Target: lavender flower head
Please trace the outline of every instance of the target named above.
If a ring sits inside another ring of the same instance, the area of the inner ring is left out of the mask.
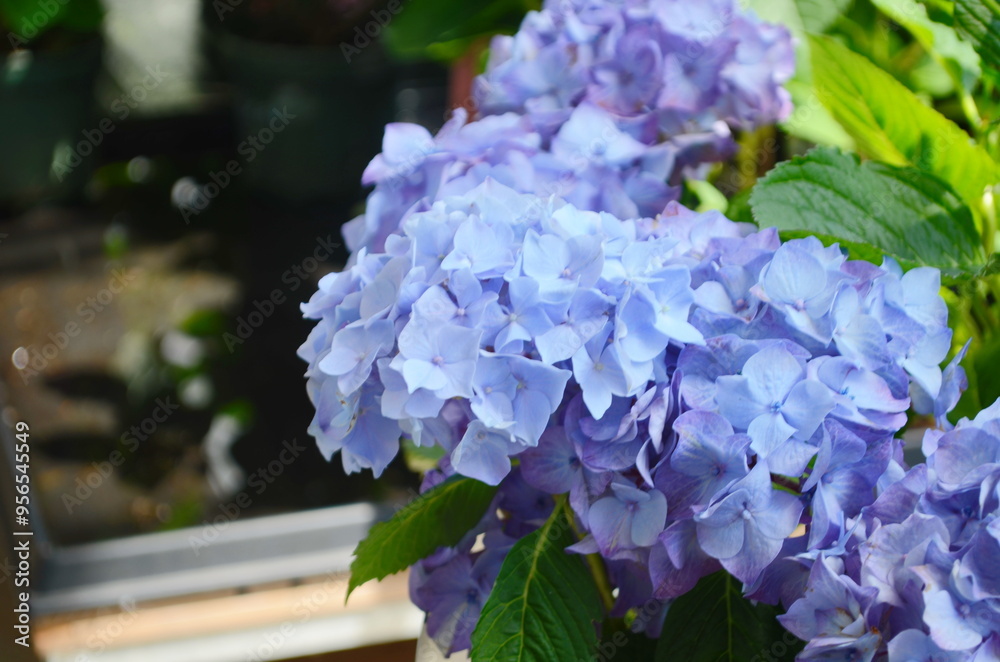
[[[931,429],[925,434],[924,451],[929,459],[885,487],[875,501],[861,509],[845,546],[826,557],[812,561],[800,554],[800,563],[813,563],[804,596],[793,604],[782,622],[796,635],[809,640],[801,659],[830,659],[831,653],[864,659],[915,660],[996,660],[1000,645],[1000,519],[1000,492],[1000,401],[969,420],[964,418],[953,430]],[[823,568],[838,568],[836,574]]]
[[[626,2],[548,1],[540,12],[529,12],[516,35],[495,37],[487,71],[475,81],[473,94],[479,115],[471,121],[460,108],[435,137],[417,124],[390,124],[386,129],[382,151],[364,172],[363,183],[374,186],[364,213],[343,227],[348,248],[382,251],[386,237],[400,228],[407,215],[448,196],[465,193],[489,177],[520,192],[559,196],[580,209],[609,212],[621,218],[654,215],[679,196],[681,180],[732,154],[736,148],[730,129],[749,129],[778,122],[791,112],[790,96],[782,86],[793,74],[794,57],[790,35],[784,28],[765,23],[739,8],[736,0],[714,0],[696,5],[678,0],[633,0]]]
[[[957,364],[945,370],[912,350],[948,333],[939,297],[925,290],[937,273],[847,260],[837,246],[825,247],[813,238],[780,243],[776,232],[730,222],[717,212],[695,213],[672,202],[656,217],[623,220],[554,198],[523,194],[489,178],[463,195],[446,197],[410,214],[382,251],[361,250],[347,270],[327,276],[303,311],[318,324],[301,349],[316,414],[310,430],[328,458],[339,452],[346,471],[370,469],[378,476],[398,452],[400,437],[443,450],[437,478],[460,474],[499,486],[506,499],[482,524],[489,556],[462,546],[427,561],[414,579],[414,595],[447,650],[463,649],[504,554],[489,544],[508,545],[542,523],[553,505],[548,495],[566,494],[583,536],[569,551],[602,554],[621,588],[615,610],[676,598],[702,577],[723,567],[744,583],[748,596],[774,602],[786,596],[778,576],[806,585],[809,565],[822,555],[859,554],[858,531],[890,522],[865,515],[888,499],[905,473],[896,436],[911,405],[936,416],[950,411],[965,375]],[[880,605],[913,600],[913,581],[899,586],[888,569],[844,560],[854,583],[844,587],[843,607],[874,628],[884,627]],[[993,433],[985,421],[979,428],[965,423],[934,442],[932,468],[952,490],[978,490],[994,457],[938,465],[950,453],[965,457],[965,436]],[[955,535],[942,523],[905,533],[904,542],[937,531],[945,555]],[[885,636],[851,642],[858,651],[887,650]],[[814,638],[834,626],[800,627],[788,621],[794,633]]]

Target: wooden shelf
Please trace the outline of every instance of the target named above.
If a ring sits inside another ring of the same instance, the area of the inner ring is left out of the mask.
[[[159,661],[214,662],[257,660],[280,660],[334,651],[344,651],[388,643],[416,640],[424,616],[409,602],[406,574],[392,576],[380,583],[370,583],[356,590],[346,606],[346,573],[333,573],[295,585],[256,590],[240,594],[207,595],[197,599],[133,604],[127,601],[121,609],[58,614],[39,619],[35,636],[37,651],[49,662],[75,662],[82,653],[94,662]]]

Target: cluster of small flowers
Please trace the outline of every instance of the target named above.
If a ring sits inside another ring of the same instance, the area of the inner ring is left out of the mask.
[[[832,653],[845,659],[872,660],[887,647],[889,660],[991,661],[1000,659],[1000,433],[1000,401],[950,430],[930,430],[925,433],[923,450],[928,459],[886,487],[875,502],[863,508],[840,544],[809,559],[799,554],[787,562],[801,561],[797,568],[785,567],[784,574],[803,596],[792,604],[781,622],[792,632],[809,641],[801,659],[829,659]]]
[[[316,415],[310,430],[328,458],[339,450],[347,472],[370,468],[377,476],[398,453],[400,436],[445,451],[437,469],[426,475],[425,489],[456,473],[500,486],[495,507],[461,544],[418,563],[411,576],[413,601],[428,613],[427,629],[447,651],[464,649],[509,545],[542,523],[554,507],[552,495],[565,494],[584,537],[569,551],[602,555],[617,593],[613,616],[638,607],[648,614],[692,588],[699,578],[723,568],[743,582],[747,596],[769,602],[819,599],[804,588],[850,576],[834,557],[862,558],[860,597],[870,596],[864,577],[881,572],[880,602],[913,609],[924,582],[934,581],[961,612],[958,595],[986,596],[980,584],[954,583],[940,571],[967,541],[959,526],[933,525],[942,542],[921,549],[926,568],[891,575],[900,554],[870,561],[892,544],[903,555],[935,516],[996,507],[993,495],[978,507],[958,469],[943,470],[954,435],[978,434],[963,462],[999,461],[1000,445],[967,425],[930,441],[936,481],[912,521],[883,505],[917,480],[920,469],[905,473],[898,433],[910,407],[945,422],[965,382],[957,361],[940,370],[952,342],[937,270],[847,260],[837,246],[824,247],[815,237],[781,243],[775,231],[734,223],[715,212],[697,214],[672,202],[656,217],[621,220],[608,213],[582,210],[557,198],[523,194],[489,179],[462,195],[444,198],[411,213],[379,252],[360,250],[351,268],[325,277],[303,312],[319,322],[301,350]],[[785,625],[814,648],[842,644],[858,627],[839,621],[839,605],[830,608],[830,623],[804,624],[809,606],[792,607]],[[920,609],[893,630],[920,629]],[[648,618],[641,623],[655,637],[660,619]],[[871,540],[852,543],[862,523]],[[983,526],[976,545],[994,544]],[[891,642],[883,635],[871,645],[881,651]]]
[[[386,127],[382,151],[365,170],[363,182],[375,185],[364,213],[344,226],[348,248],[382,251],[387,235],[397,231],[406,215],[432,201],[469,191],[489,177],[521,192],[558,196],[581,209],[609,212],[622,219],[654,215],[679,196],[681,179],[708,163],[725,159],[736,149],[730,127],[747,128],[771,124],[789,115],[791,98],[781,85],[794,73],[794,55],[789,32],[740,10],[736,0],[707,0],[697,3],[680,0],[548,0],[541,12],[530,12],[516,35],[495,38],[487,72],[476,80],[474,96],[480,117],[471,122],[460,108],[435,137],[418,125],[398,123]]]

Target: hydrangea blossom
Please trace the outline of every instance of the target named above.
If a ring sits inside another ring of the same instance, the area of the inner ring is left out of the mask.
[[[625,219],[516,191],[490,179],[471,190],[413,211],[381,252],[362,250],[346,271],[326,277],[303,312],[319,323],[299,353],[308,363],[309,391],[318,410],[311,429],[327,456],[339,451],[348,472],[370,467],[377,476],[398,452],[400,435],[445,453],[429,485],[457,473],[500,486],[500,501],[480,525],[485,550],[464,543],[424,561],[413,577],[415,601],[429,612],[428,628],[449,651],[464,648],[507,546],[545,521],[556,495],[566,493],[583,537],[569,551],[603,555],[619,590],[616,611],[668,600],[690,590],[701,577],[722,567],[741,580],[754,599],[798,605],[788,586],[824,584],[823,592],[789,611],[784,625],[810,642],[805,656],[884,654],[897,631],[920,630],[930,641],[909,633],[893,650],[971,650],[993,637],[992,623],[981,620],[1000,588],[993,569],[976,564],[994,552],[956,556],[963,549],[1000,550],[999,535],[982,509],[996,509],[1000,467],[999,425],[987,415],[924,441],[930,460],[924,477],[904,470],[896,434],[904,424],[911,393],[920,393],[925,413],[939,416],[951,408],[963,375],[959,365],[912,367],[912,348],[942,335],[947,319],[925,291],[927,279],[910,277],[888,258],[881,266],[847,260],[839,248],[804,239],[780,243],[775,232],[730,222],[716,213],[694,213],[673,202],[654,218]],[[845,302],[863,330],[864,343],[838,339]],[[803,285],[801,274],[812,269],[817,278]],[[811,612],[829,614],[811,624]]]
[[[307,363],[307,391],[317,411],[309,430],[328,459],[338,453],[346,471],[382,472],[398,454],[401,438],[442,452],[437,467],[425,475],[423,491],[458,473],[498,487],[497,496],[480,523],[455,545],[418,562],[410,574],[411,597],[427,614],[427,630],[446,653],[465,649],[505,556],[515,541],[542,526],[564,494],[580,537],[566,552],[601,555],[613,590],[612,617],[641,608],[633,627],[656,637],[669,603],[721,568],[739,579],[748,598],[786,607],[780,623],[807,643],[798,659],[915,660],[997,660],[1000,652],[1000,403],[952,427],[947,418],[965,385],[961,351],[941,370],[953,341],[937,270],[857,261],[812,237],[781,243],[776,230],[733,223],[717,212],[696,213],[676,203],[682,177],[733,152],[731,133],[786,117],[792,56],[789,34],[739,9],[734,0],[549,0],[512,36],[495,39],[486,73],[475,82],[476,118],[459,111],[435,136],[414,125],[392,124],[363,181],[375,185],[364,213],[344,228],[353,255],[346,270],[324,277],[302,313],[317,324],[298,353]],[[927,465],[906,467],[898,438],[910,410],[933,418],[937,426],[923,438]]]
[[[363,183],[374,186],[365,213],[344,226],[348,248],[382,251],[386,237],[397,230],[410,214],[448,196],[466,193],[489,177],[520,192],[557,195],[580,209],[608,212],[622,218],[654,215],[679,196],[681,179],[731,155],[736,150],[731,128],[750,129],[783,120],[791,111],[790,95],[782,86],[794,72],[792,41],[786,29],[763,22],[731,0],[712,0],[697,6],[677,0],[620,0],[596,3],[585,0],[547,0],[541,10],[529,12],[516,35],[495,37],[486,71],[474,83],[475,119],[459,108],[436,136],[415,124],[388,124],[381,151],[364,172]],[[465,230],[451,261],[461,260],[466,243],[489,252],[483,228]]]
[[[889,660],[995,660],[1000,649],[1000,523],[1000,462],[1000,401],[950,430],[932,429],[925,432],[924,449],[928,463],[912,469],[853,517],[847,545],[828,556],[811,561],[799,554],[800,562],[813,564],[805,595],[791,606],[782,623],[797,635],[809,641],[801,659],[828,659],[831,652],[844,656],[865,652],[856,659],[872,660],[879,651],[888,651]],[[822,620],[835,609],[837,622]],[[832,585],[840,586],[837,598],[831,597]],[[821,630],[832,633],[825,639],[814,634]],[[855,619],[848,624],[845,614],[849,613]],[[831,601],[822,608],[820,600]]]

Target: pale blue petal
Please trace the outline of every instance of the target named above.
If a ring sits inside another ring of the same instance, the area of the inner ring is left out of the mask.
[[[831,390],[816,380],[803,380],[793,387],[779,410],[785,421],[797,430],[796,437],[807,440],[816,430],[824,418],[835,407]]]
[[[716,395],[720,413],[731,422],[734,427],[740,429],[748,429],[755,419],[770,412],[769,404],[760,403],[751,391],[747,377],[740,375],[722,375],[716,381],[718,389]]]
[[[508,436],[503,432],[492,430],[479,421],[471,421],[460,443],[451,454],[452,464],[459,473],[491,485],[497,485],[510,472],[511,466],[508,451],[511,445]]]
[[[631,539],[635,546],[642,547],[651,546],[664,529],[668,510],[668,504],[663,494],[655,490],[648,493],[648,501],[639,505],[638,512],[634,514],[631,529]]]

